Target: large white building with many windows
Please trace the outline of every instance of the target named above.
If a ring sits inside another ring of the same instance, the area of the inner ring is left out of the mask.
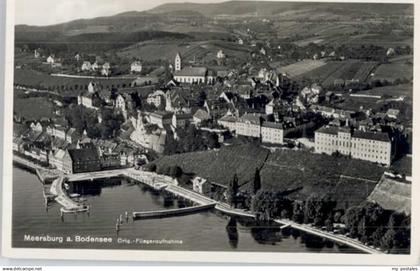
[[[391,164],[394,152],[393,145],[393,140],[389,137],[387,133],[356,130],[352,132],[348,127],[330,127],[326,126],[321,128],[315,132],[315,152],[320,153],[325,153],[330,155],[337,152],[345,155],[349,155],[354,158],[382,164],[389,166]]]
[[[283,144],[283,127],[282,123],[268,122],[264,122],[261,126],[261,140],[263,143],[282,144]]]
[[[283,140],[284,132],[282,123],[278,123],[265,121],[262,114],[254,113],[247,113],[238,118],[234,116],[228,115],[223,117],[218,120],[218,124],[228,129],[233,132],[237,135],[258,138],[260,138],[263,143],[279,144],[283,144]]]

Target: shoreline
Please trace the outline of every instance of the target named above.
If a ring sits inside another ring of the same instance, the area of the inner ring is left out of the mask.
[[[311,226],[300,224],[289,220],[275,219],[274,222],[282,226],[288,225],[291,227],[322,238],[325,238],[334,242],[349,246],[364,252],[371,254],[384,254],[384,252],[369,247],[356,240],[343,236],[331,234],[320,230]],[[215,209],[225,214],[232,216],[240,216],[251,217],[255,218],[255,215],[238,209],[234,209],[230,208],[227,204],[216,201],[205,196],[176,185],[171,184],[169,187],[173,188],[176,187],[176,192],[167,189],[168,187],[165,188],[166,191],[175,195],[183,197],[186,199],[190,200],[192,199],[185,194],[182,193],[187,193],[190,195],[198,197],[205,200],[209,203],[216,203]],[[152,181],[142,181],[141,179],[133,178],[133,176],[129,174],[118,174],[114,177],[123,176],[151,187],[155,190],[155,179],[152,179]],[[89,177],[85,177],[84,180],[89,180]],[[195,201],[200,204],[203,204],[203,202]],[[146,173],[142,171],[136,171],[144,173]],[[88,173],[80,173],[83,174],[90,174]],[[131,169],[124,169],[125,171]],[[161,175],[153,174],[159,176]],[[162,175],[164,177],[168,176]],[[81,179],[77,181],[81,181]]]

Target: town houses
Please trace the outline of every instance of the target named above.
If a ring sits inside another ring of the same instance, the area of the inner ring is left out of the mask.
[[[396,154],[396,146],[402,138],[407,138],[405,127],[398,122],[403,110],[392,106],[379,108],[362,107],[358,108],[342,106],[345,99],[362,99],[364,95],[355,93],[345,94],[325,89],[318,83],[311,83],[291,89],[288,76],[267,65],[247,63],[240,69],[226,67],[226,60],[231,60],[221,48],[211,54],[214,58],[213,65],[187,60],[177,53],[173,64],[168,65],[169,78],[162,73],[139,76],[145,71],[144,63],[137,58],[128,63],[128,74],[134,77],[129,83],[105,85],[101,78],[93,78],[86,87],[75,89],[78,98],[72,101],[58,118],[63,121],[35,121],[18,126],[27,128],[24,133],[17,129],[13,142],[13,151],[49,164],[53,167],[66,172],[79,172],[135,165],[136,150],[120,147],[123,140],[144,150],[148,149],[160,154],[168,152],[169,145],[193,137],[208,141],[208,134],[222,144],[228,145],[243,140],[249,140],[270,147],[293,147],[303,151],[332,155],[338,154],[383,165],[390,166]],[[77,62],[82,72],[101,74],[112,79],[113,65],[101,57],[78,54]],[[68,115],[78,108],[85,119],[94,120],[94,125],[81,130]],[[259,53],[266,56],[270,51],[260,46]],[[59,59],[50,54],[47,60],[52,64]],[[183,151],[188,148],[184,142]],[[23,120],[16,118],[16,123]],[[197,180],[197,184],[205,182]]]

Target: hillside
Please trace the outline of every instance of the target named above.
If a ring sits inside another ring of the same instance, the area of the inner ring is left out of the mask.
[[[351,159],[344,157],[337,157],[290,150],[282,150],[271,153],[260,147],[245,145],[224,147],[217,151],[208,151],[196,153],[187,153],[162,157],[155,162],[158,167],[180,166],[184,172],[196,174],[209,180],[226,186],[232,178],[234,173],[238,174],[240,185],[249,182],[255,174],[255,168],[261,168],[262,189],[283,191],[295,190],[290,196],[295,199],[304,200],[313,193],[317,193],[321,195],[329,195],[338,201],[338,208],[345,208],[358,204],[366,200],[380,179],[384,169],[378,165],[364,161]]]
[[[17,45],[23,44],[28,46],[32,50],[39,48],[53,52],[58,55],[62,52],[74,52],[81,51],[85,53],[111,50],[112,49],[120,49],[143,41],[164,39],[169,40],[177,39],[178,40],[189,39],[192,37],[186,34],[160,31],[119,32],[101,33],[86,33],[75,35],[66,35],[60,32],[32,32],[16,32],[15,43]]]
[[[235,15],[252,15],[256,14],[264,16],[277,14],[289,11],[295,11],[303,9],[311,9],[319,11],[327,11],[333,13],[347,14],[351,13],[360,14],[394,14],[398,13],[403,14],[413,14],[412,5],[395,4],[392,9],[382,4],[377,4],[371,3],[367,4],[355,3],[321,3],[299,2],[275,2],[265,1],[261,2],[255,1],[228,1],[228,2],[205,4],[191,3],[192,2],[182,3],[170,3],[161,5],[149,11],[151,13],[163,13],[182,10],[187,11],[192,11],[197,12],[206,16]]]

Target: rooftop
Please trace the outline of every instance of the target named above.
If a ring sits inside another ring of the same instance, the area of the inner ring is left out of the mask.
[[[227,115],[219,119],[220,121],[231,122],[236,122],[237,118],[235,116]]]
[[[262,115],[258,113],[245,113],[240,119],[239,117],[239,121],[245,122],[249,122],[253,124],[258,124],[258,126],[261,122]]]
[[[99,159],[99,155],[96,149],[69,149],[68,151],[73,162],[78,163],[90,161],[98,161]]]
[[[368,132],[357,130],[355,131],[354,132],[353,137],[358,138],[372,140],[385,142],[389,142],[390,140],[390,139],[387,133],[379,132],[374,132],[366,131]]]
[[[264,127],[279,129],[283,129],[283,124],[281,123],[269,122],[265,122],[261,125]]]
[[[205,67],[184,67],[183,69],[179,71],[175,71],[174,75],[177,76],[206,76],[207,70],[207,68]]]

